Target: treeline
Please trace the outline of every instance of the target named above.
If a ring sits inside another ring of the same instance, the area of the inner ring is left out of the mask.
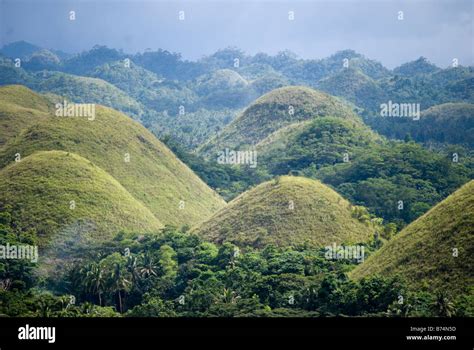
[[[324,258],[324,249],[267,247],[262,251],[250,250],[241,251],[231,243],[219,246],[203,241],[197,237],[168,227],[160,235],[136,236],[119,234],[111,244],[92,247],[83,256],[95,255],[76,263],[69,269],[65,278],[51,284],[53,293],[42,291],[40,287],[31,290],[27,285],[4,288],[0,291],[0,313],[7,316],[90,317],[98,316],[189,317],[251,317],[292,316],[305,317],[341,315],[356,316],[457,316],[472,315],[467,297],[452,298],[445,294],[433,294],[424,291],[412,292],[398,277],[386,278],[375,276],[355,283],[345,274],[354,267],[356,262],[344,260],[331,261]],[[381,242],[374,241],[365,248],[371,253]],[[3,270],[1,280],[5,278]]]

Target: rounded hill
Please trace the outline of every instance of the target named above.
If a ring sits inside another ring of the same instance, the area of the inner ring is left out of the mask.
[[[121,184],[103,170],[88,160],[75,154],[61,151],[46,151],[33,154],[0,170],[0,201],[4,209],[8,207],[13,220],[13,225],[21,231],[35,230],[40,247],[46,247],[56,236],[76,222],[89,223],[89,228],[82,237],[67,237],[71,239],[101,241],[109,239],[120,231],[148,232],[157,230],[163,227],[159,220],[142,204],[135,199]]]
[[[441,290],[450,292],[454,294],[466,292],[474,285],[474,181],[470,181],[408,226],[364,262],[351,272],[351,277],[357,280],[374,274],[389,275],[399,274],[407,280],[413,288],[431,290]]]
[[[319,117],[326,117],[330,116],[351,119],[359,119],[348,104],[325,93],[305,87],[295,86],[289,86],[276,89],[260,97],[244,110],[242,114],[226,127],[221,134],[210,140],[201,147],[199,151],[204,154],[208,155],[213,152],[226,148],[239,149],[255,145],[277,130],[294,123]]]
[[[17,136],[8,138],[0,151],[0,168],[14,162],[17,153],[23,158],[39,151],[60,150],[77,154],[89,160],[110,174],[136,199],[145,205],[162,223],[179,226],[196,224],[206,219],[225,205],[224,200],[210,188],[145,128],[140,124],[119,112],[99,105],[95,106],[95,117],[71,117],[55,116],[54,109],[48,114],[32,105],[29,114],[24,113],[26,100],[21,105],[9,104],[6,108],[3,103],[0,107],[0,117],[15,120],[21,126],[25,122],[24,128],[19,128]],[[0,92],[0,99],[3,97],[3,88]],[[29,123],[33,118],[35,123]]]
[[[373,237],[375,230],[371,222],[363,222],[356,218],[354,207],[333,190],[318,181],[301,177],[283,176],[271,181],[261,184],[239,196],[208,220],[196,228],[194,232],[208,240],[219,243],[228,242],[244,247],[249,246],[260,248],[270,244],[278,246],[295,246],[307,244],[313,246],[320,247],[334,243],[355,243],[368,241]]]

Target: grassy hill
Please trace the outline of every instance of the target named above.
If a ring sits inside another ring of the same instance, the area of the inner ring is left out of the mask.
[[[11,206],[11,214],[14,219],[13,225],[21,231],[36,229],[38,241],[41,247],[46,247],[53,237],[75,222],[82,221],[92,222],[94,227],[90,232],[86,232],[84,237],[76,237],[83,239],[104,240],[124,230],[143,232],[157,230],[163,226],[155,216],[142,204],[135,199],[123,186],[107,173],[88,160],[75,154],[61,151],[47,151],[35,153],[0,170],[0,203]],[[76,205],[71,208],[71,201]]]
[[[208,240],[219,243],[230,242],[239,246],[251,246],[262,248],[269,244],[280,246],[294,246],[306,244],[318,247],[333,243],[362,242],[370,240],[374,233],[374,228],[371,223],[363,223],[354,217],[353,208],[350,203],[328,187],[317,181],[301,177],[285,176],[262,184],[242,194],[232,201],[224,208],[193,231]]]
[[[378,85],[376,81],[371,78],[358,69],[350,68],[340,70],[340,71],[318,82],[318,88],[332,95],[342,97],[352,102],[358,106],[372,110],[376,110],[382,102],[386,100],[384,89]]]
[[[4,167],[14,161],[16,152],[23,158],[37,151],[60,150],[75,153],[86,158],[107,172],[123,185],[135,198],[149,208],[152,213],[164,224],[182,225],[187,224],[191,225],[203,221],[225,205],[224,201],[202,181],[165,146],[140,124],[117,111],[101,106],[96,106],[96,115],[94,121],[83,117],[66,117],[44,116],[44,111],[32,109],[31,116],[25,114],[22,105],[15,110],[10,104],[0,104],[0,115],[9,115],[11,119],[37,118],[37,122],[23,128],[17,137],[9,139],[0,151],[0,167]],[[0,99],[7,99],[8,95],[25,94],[25,87],[11,86],[0,89]]]
[[[137,118],[143,113],[142,107],[137,101],[130,97],[124,92],[113,85],[101,79],[87,77],[77,76],[60,72],[43,72],[35,73],[38,81],[33,88],[38,91],[43,92],[48,92],[59,95],[73,102],[80,103],[98,103],[127,113]]]
[[[243,113],[224,129],[222,133],[203,145],[199,150],[202,154],[208,154],[214,151],[226,148],[237,149],[255,145],[277,130],[290,124],[318,117],[325,117],[330,116],[351,119],[358,119],[350,107],[338,99],[326,94],[306,87],[292,86],[276,89],[259,98],[245,109]]]
[[[454,293],[467,292],[474,282],[474,242],[473,238],[474,230],[474,181],[470,181],[458,190],[407,227],[361,265],[351,272],[351,277],[358,280],[364,277],[379,274],[386,275],[399,274],[408,280],[414,289],[442,290]],[[453,257],[453,248],[458,248],[458,257]]]
[[[358,120],[349,120],[331,117],[327,117],[295,123],[281,129],[270,135],[257,145],[259,163],[268,169],[270,173],[278,175],[287,174],[291,171],[298,171],[311,167],[318,168],[343,162],[346,153],[348,157],[347,161],[365,153],[367,149],[383,142],[381,138],[369,128]]]
[[[49,117],[53,111],[51,104],[41,96],[32,92],[30,89],[22,86],[4,86],[0,88],[0,148],[10,139],[18,135],[25,128],[32,125],[39,120]]]

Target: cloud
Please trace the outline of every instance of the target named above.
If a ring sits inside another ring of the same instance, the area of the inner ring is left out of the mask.
[[[0,36],[1,43],[25,40],[41,46],[72,52],[77,52],[88,49],[96,44],[102,44],[132,52],[161,48],[182,53],[184,58],[195,59],[228,46],[237,46],[249,53],[263,52],[272,53],[288,49],[305,58],[320,58],[346,48],[354,49],[391,67],[423,55],[438,65],[447,66],[455,56],[463,64],[474,64],[472,47],[473,15],[470,0],[436,1],[283,1],[260,0],[228,1],[117,1],[97,1],[5,0],[0,4],[3,15]],[[69,21],[68,12],[75,9],[77,16],[76,21]],[[295,21],[288,21],[288,11],[295,11]],[[179,21],[177,13],[185,10],[185,21]],[[397,20],[398,11],[404,11],[404,21]]]

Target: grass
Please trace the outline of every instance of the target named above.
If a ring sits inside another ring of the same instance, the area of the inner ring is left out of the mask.
[[[115,108],[128,114],[133,116],[137,120],[143,112],[142,106],[137,101],[130,97],[123,91],[111,84],[101,79],[87,77],[77,76],[60,72],[47,72],[45,77],[35,85],[35,90],[45,92],[56,94],[65,98],[69,101],[79,103],[96,103]]]
[[[351,277],[356,280],[376,274],[387,275],[399,274],[407,280],[413,289],[434,290],[448,291],[454,294],[468,292],[474,283],[474,180],[463,186],[408,226],[361,265],[351,272]],[[453,248],[458,248],[458,257],[453,257]]]
[[[117,181],[107,173],[88,160],[75,154],[61,151],[47,151],[35,153],[17,162],[11,164],[0,171],[0,203],[11,205],[11,214],[14,220],[14,226],[21,231],[36,229],[39,246],[46,247],[55,236],[66,230],[69,226],[81,221],[93,223],[93,229],[80,239],[91,240],[105,240],[110,238],[120,231],[133,231],[138,232],[155,231],[164,226],[159,221],[144,205],[139,202]],[[72,208],[71,201],[75,201]]]
[[[224,208],[203,224],[193,229],[194,232],[208,240],[219,243],[230,242],[240,246],[250,246],[261,248],[269,244],[280,246],[295,246],[307,244],[311,246],[320,247],[334,243],[356,243],[369,241],[374,236],[375,228],[371,223],[363,223],[353,217],[353,208],[351,204],[330,188],[315,180],[301,177],[283,176],[271,181],[261,184],[237,197]]]
[[[236,149],[255,145],[277,130],[294,123],[319,117],[330,116],[357,120],[358,118],[348,105],[336,98],[322,92],[305,87],[291,86],[276,89],[259,98],[243,111],[243,113],[227,126],[221,134],[211,139],[199,148],[197,152],[208,155],[225,148]],[[293,109],[293,113],[290,113],[290,105]]]
[[[161,223],[179,226],[196,224],[206,219],[225,205],[224,200],[201,180],[164,145],[139,123],[116,111],[102,106],[96,106],[95,120],[91,121],[83,117],[56,117],[52,114],[45,116],[44,111],[31,109],[32,116],[25,116],[23,106],[13,107],[9,104],[7,111],[3,102],[0,106],[0,115],[7,114],[12,119],[37,118],[35,123],[26,123],[22,129],[22,122],[18,123],[18,136],[9,138],[0,150],[0,168],[13,162],[16,153],[20,153],[22,158],[39,151],[60,150],[77,154],[89,160],[110,174],[137,200],[146,206]],[[25,93],[25,87],[14,86],[0,90],[0,99],[5,98],[4,89],[16,90],[21,94]],[[130,161],[126,162],[126,154],[130,154]],[[16,95],[10,91],[8,95]]]
[[[260,142],[257,146],[259,164],[264,165],[272,174],[287,174],[292,170],[301,170],[309,166],[325,166],[343,162],[344,154],[348,155],[351,159],[366,153],[368,148],[372,148],[384,142],[382,138],[359,120],[353,120],[331,117],[325,117],[291,124],[275,132]]]
[[[18,136],[22,129],[32,125],[40,119],[46,118],[52,111],[51,106],[46,100],[25,87],[18,85],[0,87],[0,148],[10,139]]]

